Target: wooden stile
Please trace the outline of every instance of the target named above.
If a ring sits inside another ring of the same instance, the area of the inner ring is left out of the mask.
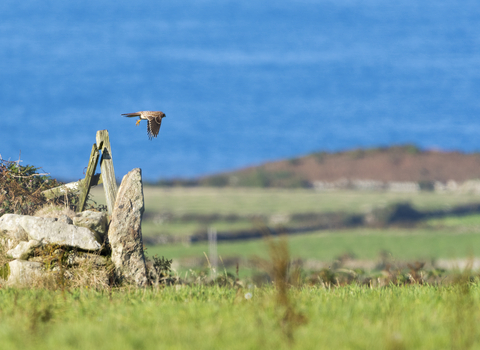
[[[93,144],[89,162],[87,169],[85,178],[81,185],[81,192],[79,195],[79,203],[77,208],[77,212],[80,212],[84,210],[85,205],[90,189],[92,185],[91,182],[94,175],[95,169],[96,169],[99,157],[99,152],[96,144]]]
[[[98,149],[101,150],[102,154],[100,165],[103,181],[106,198],[107,206],[109,215],[111,215],[115,204],[116,196],[118,191],[116,181],[114,169],[113,165],[112,154],[109,139],[108,130],[98,130],[96,136],[96,140]]]
[[[85,178],[79,181],[67,184],[41,192],[47,199],[51,199],[70,193],[79,193],[79,204],[77,208],[77,212],[83,211],[91,187],[103,183],[109,216],[111,215],[114,207],[117,193],[117,188],[110,144],[108,130],[98,130],[96,136],[96,144],[93,144],[91,153],[86,173]],[[97,166],[101,150],[102,156],[100,162],[101,174],[95,174],[95,170]]]

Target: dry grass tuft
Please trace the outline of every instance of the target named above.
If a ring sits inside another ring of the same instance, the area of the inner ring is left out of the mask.
[[[35,249],[33,257],[28,260],[43,264],[43,269],[37,271],[33,271],[19,281],[15,281],[15,287],[24,288],[34,288],[50,290],[61,290],[64,292],[71,289],[88,288],[99,290],[109,289],[114,282],[113,275],[113,265],[108,257],[97,254],[76,251],[77,250],[53,244],[46,244]],[[9,273],[8,268],[8,262],[12,260],[5,257],[5,249],[0,250],[0,278],[7,279]]]
[[[265,270],[270,276],[276,289],[276,293],[275,300],[277,312],[279,313],[279,325],[283,334],[287,339],[289,343],[294,343],[294,331],[300,326],[307,323],[307,319],[301,312],[297,311],[295,303],[291,298],[289,292],[291,288],[300,285],[301,279],[300,272],[297,268],[292,269],[287,241],[284,236],[275,239],[270,235],[267,234],[265,238],[269,252],[269,260],[258,258],[255,259],[255,264]]]
[[[6,240],[4,240],[0,238],[0,288],[4,282],[2,281],[6,279],[9,273],[9,269],[8,262],[11,260],[6,257],[7,248],[6,245]]]
[[[85,259],[83,262],[69,269],[68,271],[64,272],[67,288],[71,288],[75,289],[82,288],[89,288],[97,290],[106,290],[111,288],[111,283],[113,280],[113,271],[114,267],[110,260],[107,260],[105,265],[98,265],[94,259]]]
[[[57,218],[63,215],[64,215],[72,219],[74,218],[76,214],[75,213],[72,209],[64,205],[47,204],[34,212],[33,216],[47,218]]]

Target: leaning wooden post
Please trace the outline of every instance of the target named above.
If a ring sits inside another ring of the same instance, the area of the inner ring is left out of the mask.
[[[92,179],[94,175],[95,169],[96,169],[99,157],[99,152],[96,144],[93,144],[91,153],[86,173],[84,181],[82,182],[82,186],[81,191],[79,195],[79,203],[77,207],[77,212],[80,212],[84,210],[85,204],[88,197],[89,192],[92,185]]]
[[[113,164],[111,149],[109,139],[108,130],[98,130],[96,136],[96,141],[98,149],[102,151],[102,155],[100,163],[103,183],[106,199],[108,212],[111,216],[115,203],[117,192],[117,187]]]

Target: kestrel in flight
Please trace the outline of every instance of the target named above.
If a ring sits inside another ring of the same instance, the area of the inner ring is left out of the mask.
[[[138,111],[140,112],[122,114],[123,116],[130,117],[139,117],[139,119],[136,123],[137,126],[142,119],[148,121],[147,132],[149,139],[156,138],[159,132],[162,120],[166,116],[163,112],[159,111]]]

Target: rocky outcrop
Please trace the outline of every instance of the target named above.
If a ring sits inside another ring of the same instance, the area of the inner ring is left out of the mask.
[[[24,231],[30,240],[42,241],[44,243],[49,243],[74,247],[81,249],[88,250],[97,251],[101,249],[103,241],[103,237],[97,232],[92,231],[89,228],[72,225],[54,218],[45,218],[28,216],[13,214],[4,214],[0,219],[0,230],[12,239],[20,236]]]
[[[142,185],[141,169],[136,168],[125,175],[119,188],[108,233],[108,237],[112,251],[112,261],[115,267],[117,278],[122,281],[135,284],[142,287],[148,285],[147,272],[145,262],[141,229],[141,223],[144,210],[143,183]]]

